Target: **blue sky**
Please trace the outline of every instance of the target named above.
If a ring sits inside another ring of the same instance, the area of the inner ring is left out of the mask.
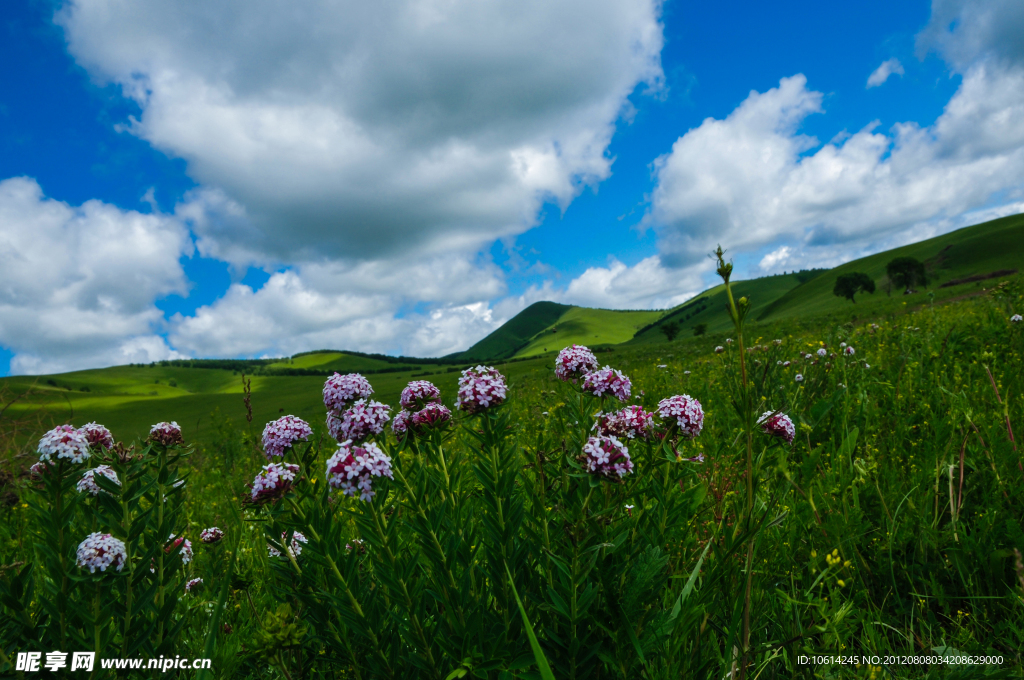
[[[1012,0],[829,4],[809,2],[721,3],[552,0],[480,4],[409,1],[378,7],[359,2],[295,6],[216,0],[203,4],[143,1],[126,8],[109,0],[12,0],[0,9],[0,373],[38,373],[187,356],[265,356],[328,347],[438,356],[467,347],[529,304],[542,299],[614,308],[660,308],[680,303],[712,282],[705,254],[721,240],[744,276],[823,266],[1024,208],[1024,9]]]

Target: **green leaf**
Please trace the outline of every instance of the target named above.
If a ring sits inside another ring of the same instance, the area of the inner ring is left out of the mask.
[[[512,590],[518,606],[539,671],[543,680],[555,680],[555,677],[539,643],[516,588],[510,571],[506,563],[505,569],[509,579]]]

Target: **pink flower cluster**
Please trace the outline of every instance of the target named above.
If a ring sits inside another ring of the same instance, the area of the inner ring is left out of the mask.
[[[328,429],[333,438],[340,442],[345,441],[362,441],[373,435],[378,435],[382,433],[385,425],[390,419],[390,407],[377,401],[361,399],[353,404],[339,416],[334,413],[328,413],[327,420]]]
[[[763,432],[772,436],[777,437],[791,444],[795,437],[795,427],[791,419],[781,412],[764,412],[757,422]]]
[[[303,420],[292,415],[286,415],[266,425],[262,435],[262,442],[265,455],[269,461],[274,457],[281,457],[285,455],[286,451],[299,441],[305,441],[312,433],[310,426]]]
[[[503,403],[506,397],[507,389],[504,377],[494,368],[479,365],[463,371],[458,383],[458,396],[456,402],[456,408],[469,414],[479,413],[491,407],[495,407]]]
[[[40,478],[44,475],[49,472],[53,464],[47,461],[39,461],[32,465],[29,470],[30,476],[34,478]]]
[[[69,425],[61,425],[44,434],[38,445],[38,450],[41,462],[57,462],[53,459],[66,459],[73,463],[80,463],[90,458],[89,443],[86,435],[82,432]]]
[[[215,544],[222,540],[224,536],[224,531],[217,527],[210,527],[202,530],[200,533],[200,539],[203,544]]]
[[[346,408],[348,404],[356,400],[367,398],[374,392],[368,380],[360,374],[355,373],[343,375],[336,373],[325,382],[323,390],[323,401],[329,411],[340,412]]]
[[[563,381],[574,380],[598,368],[599,363],[592,351],[587,347],[574,344],[561,350],[556,358],[555,373],[558,378]]]
[[[292,556],[297,558],[302,553],[302,548],[300,544],[308,543],[308,539],[299,531],[295,531],[292,536],[291,544],[286,546],[287,550]],[[268,544],[268,557],[283,557],[282,553],[270,544]],[[282,532],[281,539],[283,544],[287,538],[287,532]]]
[[[848,356],[852,356],[855,354],[855,350],[852,346],[848,346],[843,349],[843,353]]]
[[[419,380],[409,382],[402,392],[400,398],[400,403],[402,407],[411,411],[419,410],[423,408],[429,403],[440,403],[440,391],[435,385],[428,381]]]
[[[113,447],[114,441],[111,432],[105,427],[95,422],[90,422],[78,429],[84,434],[90,445],[98,446],[104,449],[109,449]]]
[[[98,569],[102,572],[112,566],[116,571],[121,571],[127,559],[125,544],[120,540],[113,537],[109,534],[95,532],[87,536],[78,547],[76,565],[81,568],[88,568],[91,574]]]
[[[195,578],[190,580],[185,584],[184,588],[186,593],[190,594],[196,589],[203,584],[203,578]]]
[[[405,436],[407,434],[413,413],[404,409],[398,412],[392,421],[392,429],[395,435],[399,437]]]
[[[391,460],[373,441],[357,447],[345,441],[327,462],[325,475],[332,487],[339,488],[348,496],[354,496],[359,490],[360,500],[369,501],[376,495],[373,489],[373,477],[387,477],[393,479]]]
[[[666,421],[674,419],[681,434],[690,438],[694,438],[699,435],[703,427],[704,417],[704,412],[699,401],[687,395],[675,395],[662,400],[658,403],[658,411],[661,418]]]
[[[190,541],[182,536],[176,536],[172,533],[169,537],[167,546],[165,548],[165,552],[172,553],[176,551],[180,547],[181,550],[182,564],[186,565],[192,561],[193,555],[192,545]]]
[[[169,446],[175,444],[182,444],[183,440],[180,428],[176,422],[173,421],[169,422],[163,422],[153,425],[149,434],[149,440],[165,446]]]
[[[633,471],[633,464],[628,453],[628,448],[624,445],[614,436],[599,435],[590,437],[584,446],[583,452],[588,472],[608,477],[622,477]]]
[[[78,492],[87,492],[97,497],[102,490],[95,481],[95,474],[100,474],[120,486],[120,483],[115,471],[107,465],[100,465],[95,468],[86,471],[76,485]]]
[[[281,498],[290,490],[299,470],[299,465],[287,463],[270,463],[255,477],[251,486],[252,490],[251,498],[253,502],[260,503],[267,502]]]
[[[653,435],[654,425],[653,414],[645,411],[638,405],[630,405],[615,413],[599,414],[595,426],[602,435],[631,439],[648,439]]]
[[[452,415],[449,409],[440,403],[431,403],[412,415],[411,420],[412,427],[415,432],[419,434],[427,430],[443,428],[450,422]]]
[[[631,395],[631,380],[616,369],[612,369],[609,365],[600,369],[592,371],[585,376],[583,382],[583,390],[599,397],[603,397],[607,394],[615,397],[621,401],[627,401]]]

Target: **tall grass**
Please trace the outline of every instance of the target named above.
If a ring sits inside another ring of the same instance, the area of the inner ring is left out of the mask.
[[[375,481],[376,496],[369,503],[342,496],[327,485],[325,462],[337,445],[321,433],[287,454],[302,472],[292,492],[275,504],[242,506],[247,484],[265,461],[257,448],[260,424],[221,428],[215,445],[197,448],[135,444],[140,458],[94,453],[118,469],[123,484],[94,499],[74,490],[82,469],[68,465],[44,484],[21,475],[6,485],[17,497],[3,509],[0,527],[0,674],[9,674],[16,651],[99,648],[100,656],[175,654],[212,657],[215,678],[539,678],[547,665],[556,678],[1020,677],[1024,644],[1024,449],[1024,325],[1009,320],[1024,307],[1019,279],[982,298],[854,325],[773,328],[771,335],[712,337],[601,355],[633,379],[633,403],[653,412],[662,398],[685,392],[703,403],[704,431],[692,441],[663,428],[663,438],[627,441],[635,470],[618,480],[590,475],[579,458],[598,412],[621,407],[539,371],[519,377],[504,405],[401,442],[390,431],[376,440],[392,459],[394,478]],[[124,537],[132,563],[118,574],[89,574],[73,567],[75,545],[94,529]],[[797,432],[792,445],[762,432],[755,418],[776,410],[793,418]],[[952,657],[960,655],[1001,656],[1001,664],[967,666],[939,663],[909,665],[898,657]],[[800,663],[801,655],[879,656],[879,662],[845,666]],[[164,549],[169,532],[192,538],[197,558],[188,565]],[[225,530],[226,540],[210,549],[198,543],[200,529],[215,525]],[[297,556],[285,550],[297,532],[308,539]],[[184,582],[202,576],[203,588],[185,595]],[[284,557],[268,557],[268,544]]]

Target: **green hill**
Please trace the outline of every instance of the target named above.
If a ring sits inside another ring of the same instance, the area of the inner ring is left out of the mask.
[[[837,312],[846,314],[879,311],[907,302],[919,304],[925,300],[924,294],[903,296],[901,291],[891,290],[891,298],[887,293],[886,264],[897,257],[912,257],[926,264],[930,281],[926,289],[934,293],[937,301],[966,294],[983,287],[992,287],[1000,277],[982,278],[998,272],[1008,272],[1024,268],[1024,214],[1007,217],[968,227],[930,239],[855,260],[832,269],[824,275],[795,288],[774,301],[755,317],[759,321],[796,317],[818,316]],[[878,289],[874,295],[859,295],[856,304],[833,295],[832,289],[838,276],[850,272],[863,272],[875,280]],[[956,282],[973,276],[979,279],[962,283]]]
[[[551,302],[543,301],[532,304],[500,327],[465,351],[444,357],[453,361],[470,360],[491,360],[512,357],[538,334],[557,323],[564,313],[573,308],[567,305]]]

